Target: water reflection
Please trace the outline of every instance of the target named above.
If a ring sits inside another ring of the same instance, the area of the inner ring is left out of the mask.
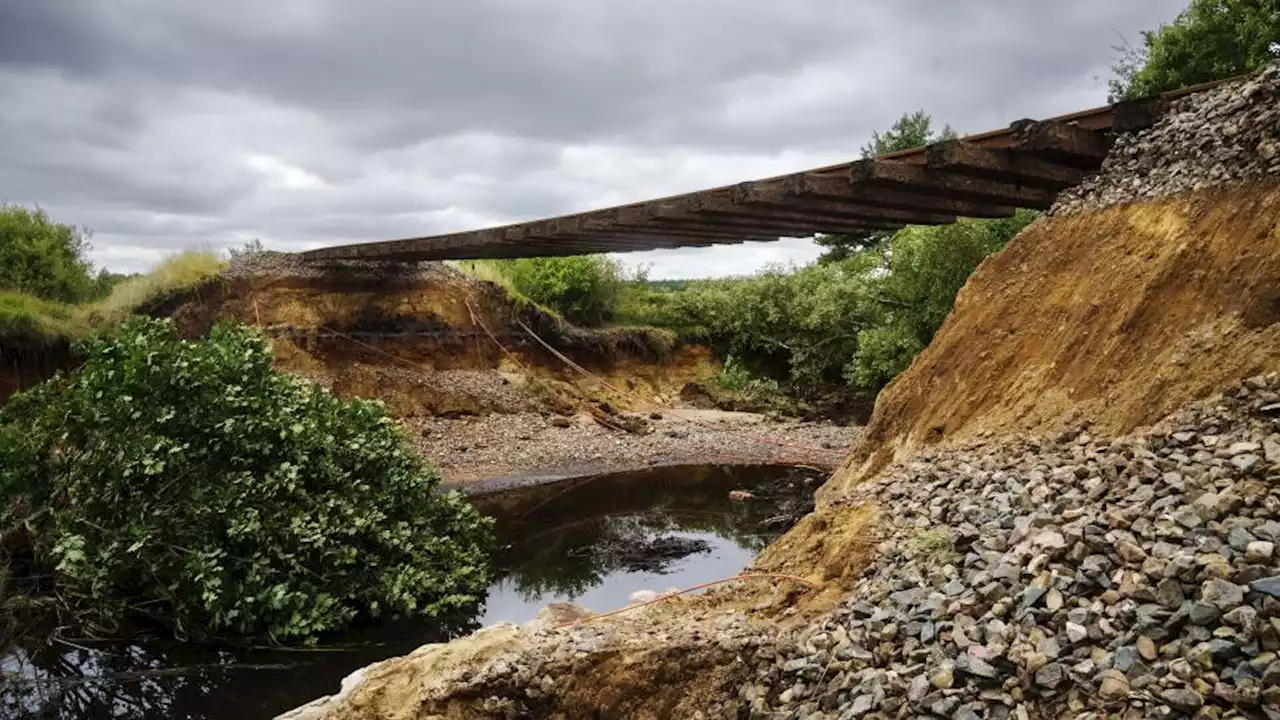
[[[597,611],[622,606],[634,590],[684,587],[735,573],[809,506],[817,475],[795,469],[710,467],[671,468],[577,480],[519,490],[479,499],[475,503],[497,519],[498,543],[494,560],[497,577],[482,609],[446,623],[401,622],[345,635],[323,649],[294,651],[212,648],[162,639],[137,640],[131,643],[95,643],[51,634],[6,651],[0,662],[6,682],[0,692],[0,717],[77,718],[266,718],[336,690],[346,675],[359,667],[499,621],[525,622],[550,601],[573,600]],[[654,539],[701,543],[698,553],[664,553]],[[757,496],[743,503],[728,500],[730,490],[748,490]]]
[[[574,601],[600,611],[623,605],[634,590],[683,587],[735,573],[810,507],[817,476],[809,471],[768,467],[748,468],[705,466],[692,468],[649,470],[537,487],[479,501],[481,508],[498,519],[500,550],[497,561],[500,580],[489,592],[484,622],[527,620],[550,601]],[[645,568],[633,567],[637,553],[627,553],[657,536],[703,541],[709,550]],[[756,497],[743,503],[728,500],[732,490],[747,490]]]

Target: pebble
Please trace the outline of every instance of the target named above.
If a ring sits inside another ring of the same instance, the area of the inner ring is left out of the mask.
[[[1158,654],[1155,642],[1150,637],[1142,636],[1137,639],[1136,647],[1139,653],[1142,658],[1147,661],[1153,661],[1157,659]]]
[[[1160,699],[1176,710],[1189,713],[1199,710],[1204,705],[1204,699],[1201,694],[1193,690],[1182,688],[1173,688],[1161,692]]]
[[[1112,702],[1126,697],[1130,690],[1130,684],[1126,676],[1118,670],[1110,670],[1103,673],[1099,689],[1099,695],[1105,702]]]

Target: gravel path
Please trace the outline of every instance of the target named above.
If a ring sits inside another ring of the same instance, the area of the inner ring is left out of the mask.
[[[406,423],[419,450],[438,465],[448,485],[467,486],[483,480],[505,482],[521,477],[540,480],[674,464],[698,463],[797,464],[832,470],[842,459],[860,428],[824,423],[773,421],[755,414],[697,410],[669,410],[656,419],[651,416],[630,416],[643,421],[644,434],[606,428],[584,414],[572,418],[527,412],[456,418],[413,418]],[[492,481],[482,484],[486,491],[494,489]]]

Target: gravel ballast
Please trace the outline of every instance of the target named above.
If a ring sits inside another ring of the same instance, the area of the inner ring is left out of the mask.
[[[1158,198],[1210,187],[1224,187],[1246,182],[1280,177],[1280,60],[1251,77],[1177,99],[1150,129],[1119,135],[1100,171],[1079,185],[1061,193],[1049,214],[1064,214],[1141,200]]]

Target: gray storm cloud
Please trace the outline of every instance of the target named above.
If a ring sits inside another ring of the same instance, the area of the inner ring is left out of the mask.
[[[462,4],[399,1],[283,0],[275,3],[57,0],[0,0],[0,200],[43,206],[60,221],[92,227],[97,259],[118,270],[138,270],[170,251],[195,246],[224,247],[258,237],[268,246],[285,250],[467,229],[632,201],[852,159],[870,134],[910,109],[923,108],[964,133],[991,129],[1021,117],[1041,117],[1101,104],[1114,45],[1176,15],[1184,0],[1047,2],[1003,1],[858,3],[688,0],[620,3],[609,0],[470,0]],[[651,263],[655,278],[748,272],[767,262],[805,262],[817,255],[811,242],[791,242],[642,254],[623,259]]]

